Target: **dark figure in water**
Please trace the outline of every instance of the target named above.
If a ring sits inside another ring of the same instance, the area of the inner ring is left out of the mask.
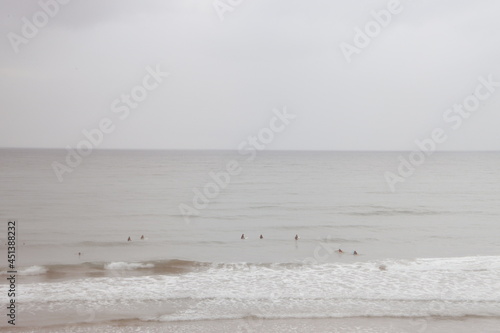
[[[131,241],[131,237],[129,235],[128,240],[129,241]]]
[[[298,234],[295,235],[295,240],[298,240],[299,238]]]
[[[263,239],[263,235],[261,233],[260,238],[261,239]]]
[[[78,255],[81,256],[81,252],[79,252]]]
[[[343,253],[343,252],[340,248],[338,251],[339,253]]]
[[[353,255],[358,255],[357,251],[355,251],[354,250]]]
[[[142,235],[140,239],[143,240],[144,240],[144,235]]]
[[[243,233],[241,236],[242,241],[244,238],[245,240],[245,235]]]

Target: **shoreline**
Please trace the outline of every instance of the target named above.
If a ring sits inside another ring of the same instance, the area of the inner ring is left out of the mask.
[[[464,316],[466,317],[410,317],[406,318],[396,317],[353,317],[347,318],[269,319],[248,318],[244,319],[201,320],[187,321],[155,322],[148,322],[136,320],[117,320],[109,322],[93,323],[83,323],[71,325],[62,325],[42,327],[17,327],[11,332],[30,333],[67,332],[84,333],[97,331],[102,332],[115,332],[124,333],[141,331],[154,332],[207,332],[211,333],[222,332],[274,332],[278,333],[293,332],[347,332],[386,333],[415,332],[438,333],[445,332],[464,333],[473,331],[480,327],[482,333],[498,332],[500,325],[500,317]]]

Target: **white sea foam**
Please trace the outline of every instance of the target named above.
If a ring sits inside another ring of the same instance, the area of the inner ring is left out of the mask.
[[[50,301],[54,309],[84,304],[90,308],[113,312],[117,305],[136,309],[138,304],[144,309],[143,318],[150,316],[152,308],[167,304],[169,309],[148,320],[163,321],[231,318],[308,318],[329,317],[384,316],[414,317],[419,316],[500,316],[500,257],[466,257],[456,258],[404,260],[388,260],[343,264],[276,266],[248,264],[243,263],[212,266],[204,270],[175,275],[161,275],[134,277],[107,277],[48,283],[23,284],[24,293],[19,297],[34,312]],[[129,269],[149,264],[111,263],[111,269]]]
[[[46,267],[42,266],[28,266],[30,267],[26,267],[17,269],[17,274],[23,276],[43,275],[43,274],[47,273],[48,269]],[[0,275],[9,275],[13,273],[8,273],[8,270],[4,270],[0,272]]]
[[[31,275],[29,276],[38,275],[42,275],[46,273],[47,273],[48,269],[46,267],[42,266],[31,266],[17,270],[17,274],[22,275]]]
[[[137,263],[117,262],[112,262],[107,264],[106,265],[105,263],[104,268],[108,270],[133,270],[145,268],[153,268],[155,264],[149,263]]]

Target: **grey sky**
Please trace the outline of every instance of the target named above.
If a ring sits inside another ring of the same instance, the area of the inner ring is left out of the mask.
[[[98,148],[169,149],[236,149],[239,143],[269,124],[273,109],[285,106],[297,119],[269,145],[269,149],[380,150],[411,150],[415,148],[414,140],[427,138],[435,127],[443,127],[450,139],[440,146],[440,150],[500,150],[500,87],[455,131],[442,118],[444,111],[473,93],[479,77],[491,75],[500,83],[500,2],[496,0],[401,1],[402,12],[393,15],[391,23],[348,63],[340,49],[341,42],[353,44],[355,26],[362,28],[372,19],[370,11],[386,9],[388,1],[244,0],[220,20],[211,0],[146,1],[142,0],[74,0],[61,7],[58,13],[26,44],[19,45],[19,52],[15,53],[7,36],[10,31],[21,35],[22,16],[32,21],[32,16],[41,9],[37,1],[3,0],[0,4],[1,25],[0,30],[0,147],[73,147],[84,138],[81,130],[96,128],[103,117],[115,120],[116,130],[106,136]],[[147,66],[154,68],[157,64],[170,74],[123,122],[111,110],[111,102],[142,82]]]

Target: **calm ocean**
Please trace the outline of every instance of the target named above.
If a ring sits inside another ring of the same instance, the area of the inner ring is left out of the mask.
[[[260,152],[252,162],[235,152],[199,151],[95,151],[59,183],[51,164],[55,161],[64,162],[66,152],[58,150],[5,150],[0,150],[0,235],[1,307],[5,309],[8,301],[6,237],[8,219],[17,219],[17,320],[15,332],[130,332],[134,331],[169,332],[272,332],[309,331],[299,326],[304,322],[311,323],[311,332],[410,332],[467,331],[469,322],[480,332],[499,332],[500,322],[500,153],[435,153],[405,181],[396,185],[396,192],[391,192],[384,177],[385,171],[396,172],[400,155],[407,157],[409,153],[349,152]],[[231,159],[238,161],[241,173],[231,176],[226,187],[214,189],[213,173],[223,172]],[[200,214],[186,218],[179,208],[190,206]],[[211,186],[211,198],[200,199],[198,193]],[[6,315],[1,315],[0,330],[8,331]]]

